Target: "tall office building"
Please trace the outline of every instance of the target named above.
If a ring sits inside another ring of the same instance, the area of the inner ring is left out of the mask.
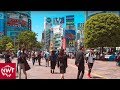
[[[49,51],[50,47],[50,43],[51,35],[52,23],[52,19],[49,17],[44,17],[44,35],[45,47],[44,48]]]
[[[13,40],[17,38],[17,37],[21,31],[30,30],[31,30],[31,15],[30,11],[2,11],[4,12],[0,12],[0,33],[2,33],[4,35],[11,37]]]
[[[56,25],[58,26],[53,27],[53,35],[54,35],[53,37],[54,41],[53,39],[54,46],[55,51],[57,49],[61,49],[62,45],[62,39],[63,33],[63,29],[60,25]]]
[[[78,23],[78,27],[77,30],[78,28],[77,38],[78,48],[80,47],[78,46],[83,46],[84,45],[83,41],[84,43],[84,23]]]

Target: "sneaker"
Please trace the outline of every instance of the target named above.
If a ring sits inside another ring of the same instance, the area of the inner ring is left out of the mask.
[[[87,77],[92,78],[90,74],[87,75],[89,76]]]
[[[61,77],[61,79],[64,79],[64,77]]]

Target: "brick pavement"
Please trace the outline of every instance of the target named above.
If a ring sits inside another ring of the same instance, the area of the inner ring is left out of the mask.
[[[104,61],[99,61],[97,60],[94,65],[93,67],[92,74],[93,78],[91,79],[119,79],[120,77],[120,72],[119,74],[120,67],[116,66],[116,62]],[[41,65],[43,66],[39,66],[37,61],[35,64],[35,66],[33,66],[31,61],[28,61],[29,64],[31,68],[28,72],[27,70],[28,78],[29,79],[60,79],[59,67],[58,69],[56,66],[55,73],[56,74],[51,74],[50,71],[50,67],[45,67],[45,61],[44,59],[40,61],[42,62]],[[65,79],[76,79],[77,73],[77,68],[74,64],[74,61],[76,60],[72,59],[68,59],[68,67],[65,75]],[[84,79],[88,79],[87,76],[87,64],[85,64],[86,69],[85,72]],[[24,75],[22,72],[22,79],[24,79]],[[16,62],[16,59],[14,59],[13,62]],[[3,62],[3,60],[0,60],[0,62]]]
[[[97,79],[97,77],[101,79],[101,78],[104,79],[120,79],[120,75],[119,70],[120,72],[120,67],[116,66],[116,62],[114,61],[106,61],[96,60],[93,67],[92,72],[93,77],[96,77]],[[70,59],[71,61],[70,62],[73,66],[74,62],[74,59]],[[88,67],[87,69],[87,64],[85,64],[86,70],[87,73]]]

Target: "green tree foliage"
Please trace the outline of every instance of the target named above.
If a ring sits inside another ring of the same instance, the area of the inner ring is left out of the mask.
[[[10,49],[9,50],[14,48],[13,44],[10,42],[7,44],[6,45],[6,49]]]
[[[3,36],[3,37],[0,42],[0,46],[2,49],[3,50],[7,49],[6,48],[6,44],[10,43],[13,44],[13,40],[9,37],[7,36]]]
[[[3,47],[2,40],[0,40],[0,53],[2,51],[4,46]]]
[[[86,48],[90,48],[103,47],[119,47],[120,45],[120,17],[114,14],[110,13],[100,13],[102,14],[98,14],[93,16],[89,19],[86,22],[84,28],[84,37],[85,35],[84,43]]]
[[[41,49],[45,46],[44,45],[42,42],[37,42],[36,44],[36,48]]]
[[[20,47],[25,47],[27,49],[32,49],[36,44],[37,40],[36,35],[37,37],[37,34],[31,31],[23,31],[25,32],[21,32],[18,37],[17,42],[18,42]]]

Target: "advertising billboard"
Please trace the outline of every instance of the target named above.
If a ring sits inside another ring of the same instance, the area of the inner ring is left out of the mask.
[[[4,29],[4,22],[1,18],[0,20],[0,33],[3,33]]]
[[[15,13],[10,13],[8,14],[9,18],[14,19],[19,19],[20,15]]]
[[[7,14],[8,16],[7,21],[7,25],[10,26],[23,27],[27,27],[28,20],[27,16],[22,15],[20,16],[19,14],[13,13],[9,13]]]
[[[52,26],[52,19],[49,17],[45,17],[45,27],[46,29],[50,29]]]
[[[66,39],[64,37],[62,40],[62,47],[65,51],[66,49]]]
[[[70,15],[66,16],[66,26],[70,26],[68,25],[73,26],[74,26],[74,15]]]
[[[1,11],[0,14],[0,19],[4,19],[4,15]]]
[[[30,31],[32,27],[31,26],[31,19],[28,19],[28,28]]]
[[[71,40],[71,39],[75,39],[76,38],[76,34],[75,30],[65,30],[64,35],[65,38]]]
[[[4,15],[1,11],[0,13],[0,35],[1,37],[4,33]]]
[[[8,16],[7,21],[7,25],[10,26],[16,26],[20,27],[19,22],[20,22],[19,19],[19,14],[9,13],[7,13],[7,18]]]
[[[78,23],[77,25],[77,29],[80,30],[82,30],[84,27],[84,23]]]
[[[75,30],[74,17],[74,15],[69,15],[67,16],[66,17],[66,28],[70,30]]]
[[[73,40],[66,39],[66,47],[75,47],[75,39],[71,39]]]
[[[53,24],[55,25],[59,25],[64,24],[64,17],[55,17],[57,18],[53,18]]]
[[[74,47],[75,45],[75,40],[69,40],[69,45],[68,43],[69,47]]]

